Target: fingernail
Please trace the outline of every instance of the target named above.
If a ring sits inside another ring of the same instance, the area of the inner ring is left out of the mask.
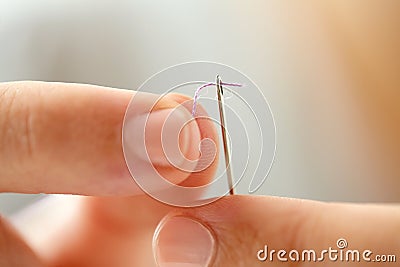
[[[127,135],[126,140],[126,144],[140,159],[148,161],[149,160],[154,164],[179,166],[181,162],[185,160],[185,156],[191,145],[195,145],[194,139],[198,138],[199,132],[197,124],[193,119],[188,110],[181,106],[173,109],[160,109],[147,114],[138,115],[133,118],[129,119],[125,125],[126,129],[125,134]]]
[[[204,267],[209,266],[213,257],[215,242],[214,237],[208,228],[196,220],[184,217],[171,217],[162,222],[154,235],[153,244],[153,250],[157,264],[161,267]]]

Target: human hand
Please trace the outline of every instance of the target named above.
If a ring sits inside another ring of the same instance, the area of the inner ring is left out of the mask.
[[[38,226],[24,230],[25,238],[33,245],[34,253],[23,241],[3,220],[1,229],[3,237],[0,242],[1,266],[149,266],[154,266],[151,247],[153,233],[159,221],[164,217],[156,232],[153,245],[155,256],[161,266],[214,266],[264,266],[268,264],[299,266],[310,266],[312,262],[280,262],[277,257],[278,249],[293,250],[313,249],[318,253],[330,247],[337,250],[336,241],[340,238],[346,238],[349,249],[372,250],[371,260],[377,255],[399,255],[399,245],[400,214],[398,206],[335,204],[271,197],[230,196],[206,206],[197,208],[173,209],[144,195],[126,196],[140,193],[126,169],[121,149],[119,129],[131,92],[105,89],[76,85],[50,84],[53,100],[48,100],[37,106],[50,108],[40,119],[47,123],[42,124],[40,154],[33,157],[27,151],[15,149],[26,148],[24,139],[13,139],[11,134],[1,145],[1,191],[36,193],[40,192],[69,193],[102,196],[81,198],[76,201],[66,200],[57,201],[49,216],[41,214]],[[13,133],[26,133],[26,121],[25,105],[14,105],[20,101],[34,100],[20,93],[3,96],[2,108],[13,111],[2,117],[1,125],[12,125]],[[353,263],[339,261],[331,262],[326,254],[323,266],[346,266]],[[275,249],[273,262],[259,260],[256,256],[265,257],[265,244],[269,253]],[[199,126],[201,134],[216,138],[209,125]],[[28,84],[30,88],[38,86],[47,92],[49,84]],[[179,176],[174,182],[190,181],[189,177]],[[72,205],[73,214],[61,214]],[[202,174],[203,180],[215,171],[211,167],[208,174]],[[59,225],[54,224],[53,216],[60,216]],[[26,84],[12,84],[13,88],[23,88]],[[14,104],[6,105],[4,99],[12,99]],[[68,93],[57,91],[68,86]],[[54,215],[54,208],[62,211]],[[111,181],[118,177],[117,185]],[[81,131],[78,139],[75,130]],[[376,266],[385,265],[375,261]],[[46,230],[39,227],[46,224]],[[66,132],[59,129],[71,129]],[[172,175],[170,180],[178,176]]]
[[[123,120],[128,103],[135,92],[88,85],[33,82],[0,83],[0,192],[77,194],[97,197],[71,198],[49,198],[46,202],[46,207],[35,208],[23,226],[18,227],[24,236],[17,234],[5,219],[0,219],[0,266],[150,266],[154,261],[151,255],[151,237],[157,223],[171,208],[157,202],[144,194],[133,180],[126,166],[122,151],[121,134]],[[194,175],[174,167],[163,156],[159,142],[163,122],[169,114],[168,108],[174,108],[189,98],[177,94],[162,98],[148,118],[146,143],[151,161],[167,180],[177,184],[196,185],[207,181],[206,177],[211,177],[216,167],[216,161],[201,172]],[[198,153],[198,143],[204,136],[216,140],[216,134],[206,119],[185,125],[179,139],[179,144],[184,156],[189,158]],[[184,109],[172,120],[175,128],[180,129],[191,116],[190,111]],[[135,118],[127,118],[132,135],[142,131],[139,126],[135,126]],[[158,96],[139,92],[142,101],[154,101]],[[138,154],[134,162],[144,161],[143,156]],[[130,146],[134,148],[138,139],[132,138]],[[138,105],[138,113],[147,113]]]

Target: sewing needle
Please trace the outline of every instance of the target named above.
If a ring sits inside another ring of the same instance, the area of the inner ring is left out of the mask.
[[[229,190],[229,194],[234,196],[233,177],[231,166],[231,159],[230,146],[229,139],[227,135],[226,127],[225,108],[224,103],[223,90],[222,81],[219,75],[217,75],[216,80],[217,93],[219,109],[220,121],[222,137],[224,151],[225,161],[226,171],[228,182]]]

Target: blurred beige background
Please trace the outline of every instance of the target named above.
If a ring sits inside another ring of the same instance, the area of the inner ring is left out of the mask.
[[[102,1],[0,0],[0,81],[23,80],[38,80],[89,83],[115,87],[135,89],[150,76],[168,66],[192,60],[206,60],[224,63],[240,70],[251,78],[263,91],[270,104],[275,117],[277,132],[277,146],[276,159],[268,179],[257,193],[283,196],[340,201],[385,202],[400,200],[400,68],[400,2],[395,0],[377,1],[184,1]],[[0,212],[11,214],[37,197],[3,193],[0,197]]]

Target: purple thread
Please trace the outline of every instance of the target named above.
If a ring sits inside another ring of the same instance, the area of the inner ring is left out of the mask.
[[[196,89],[194,96],[192,111],[192,116],[195,116],[197,104],[199,96],[200,91],[205,88],[217,84],[214,82],[210,82],[205,84],[204,84]],[[233,83],[229,83],[221,82],[221,85],[224,86],[232,86],[241,87],[242,85],[243,84]]]

